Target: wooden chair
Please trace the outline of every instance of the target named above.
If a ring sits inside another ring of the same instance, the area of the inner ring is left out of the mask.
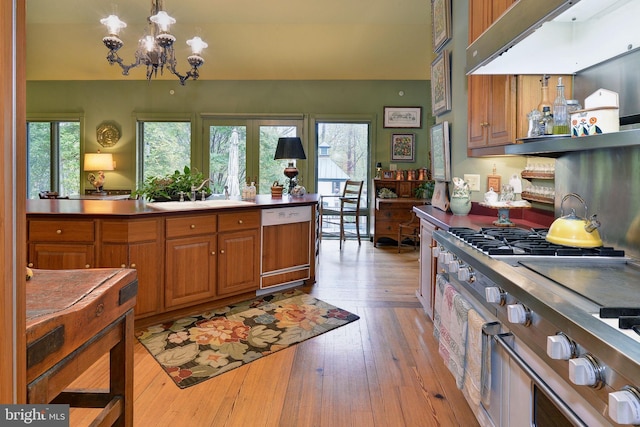
[[[342,242],[346,240],[345,224],[354,224],[355,228],[355,232],[359,245],[361,244],[360,227],[359,221],[360,213],[360,203],[364,181],[358,181],[346,180],[343,191],[342,196],[322,196],[320,215],[321,228],[325,224],[333,224],[338,225],[339,229],[340,249],[342,249]],[[340,204],[335,208],[325,207],[324,199],[338,198]],[[334,220],[337,217],[339,221]]]
[[[403,223],[399,224],[398,237],[397,241],[398,243],[398,253],[400,253],[403,246],[410,246],[404,243],[405,240],[410,240],[415,252],[418,246],[420,234],[420,221],[412,210],[411,215],[412,215],[411,220]]]

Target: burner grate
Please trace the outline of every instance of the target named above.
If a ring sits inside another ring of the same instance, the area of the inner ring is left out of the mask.
[[[476,248],[489,255],[525,255],[548,256],[579,257],[624,257],[626,252],[611,247],[583,248],[563,246],[548,242],[545,238],[548,228],[534,228],[530,230],[519,228],[504,228],[488,227],[477,230],[466,227],[451,227],[449,232]]]

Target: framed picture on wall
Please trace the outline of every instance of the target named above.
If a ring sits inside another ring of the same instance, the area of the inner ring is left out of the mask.
[[[384,107],[384,119],[383,128],[421,128],[422,126],[421,120],[422,112],[422,107]]]
[[[432,107],[433,115],[437,116],[451,110],[451,82],[449,59],[450,55],[448,50],[443,50],[431,64],[431,85]]]
[[[434,180],[447,182],[451,180],[449,128],[449,122],[445,121],[431,127],[431,143],[432,175]]]
[[[415,162],[415,134],[393,134],[391,144],[391,160],[398,162]]]
[[[432,29],[432,33],[433,51],[437,53],[451,38],[451,0],[432,0],[431,3]]]

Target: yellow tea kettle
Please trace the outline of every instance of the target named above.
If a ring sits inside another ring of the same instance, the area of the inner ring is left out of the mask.
[[[597,229],[600,225],[595,214],[587,220],[587,207],[585,202],[582,197],[574,193],[569,193],[563,197],[561,204],[561,217],[557,219],[552,223],[546,236],[546,240],[552,243],[567,246],[587,248],[601,247],[603,244]],[[582,203],[585,209],[585,218],[578,217],[575,213],[575,209],[571,209],[571,214],[564,216],[564,202],[570,197],[575,197]]]

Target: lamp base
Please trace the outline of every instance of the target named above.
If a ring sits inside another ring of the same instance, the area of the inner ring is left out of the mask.
[[[298,169],[294,166],[293,162],[289,162],[288,166],[284,169],[284,174],[288,179],[289,177],[289,185],[288,194],[292,194],[293,187],[294,188],[297,184],[297,180],[296,178],[299,173]]]

